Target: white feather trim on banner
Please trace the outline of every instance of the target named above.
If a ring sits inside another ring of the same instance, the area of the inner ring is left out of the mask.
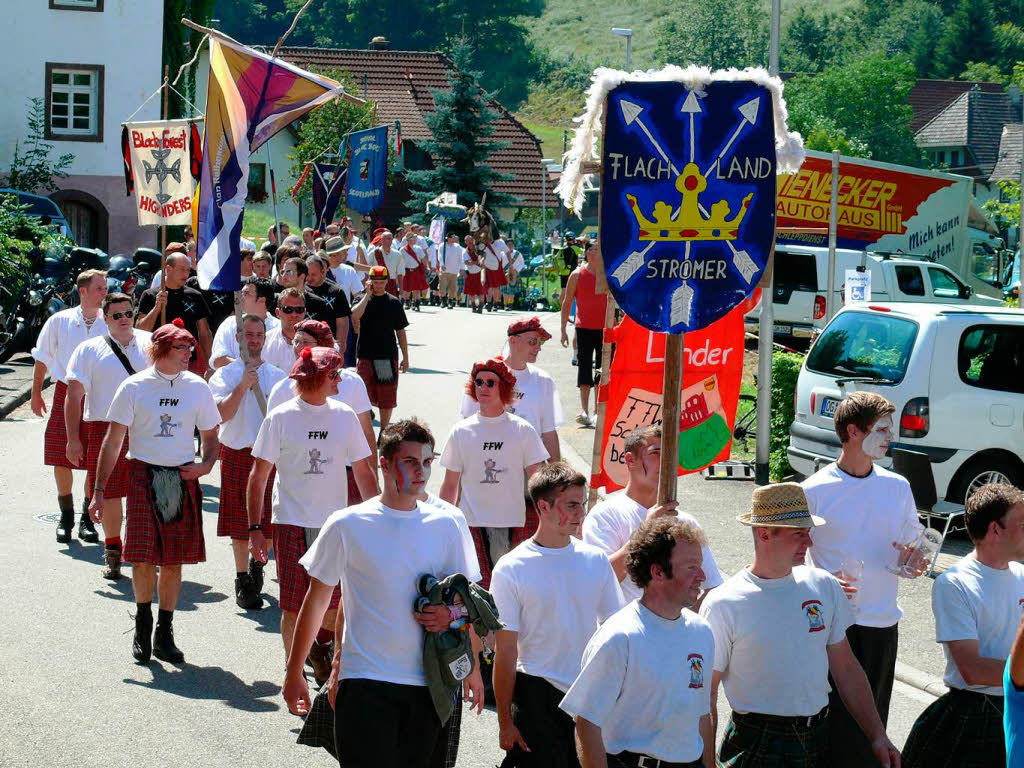
[[[789,132],[787,124],[788,112],[783,95],[783,85],[780,79],[772,76],[763,68],[731,69],[712,71],[706,67],[692,65],[685,68],[670,64],[659,70],[627,72],[608,68],[598,68],[594,72],[588,93],[585,113],[573,119],[580,125],[576,129],[569,149],[563,158],[563,171],[555,191],[570,210],[579,215],[584,203],[583,181],[586,175],[580,172],[583,162],[598,160],[597,139],[601,132],[603,110],[607,94],[621,83],[628,81],[671,81],[683,83],[690,90],[702,91],[704,86],[714,81],[751,81],[766,87],[772,94],[778,174],[793,173],[802,165],[805,155],[803,140],[798,132]]]

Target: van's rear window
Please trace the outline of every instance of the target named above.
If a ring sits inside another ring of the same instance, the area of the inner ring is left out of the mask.
[[[885,379],[898,384],[904,377],[918,331],[918,325],[913,321],[888,314],[872,312],[847,312],[839,315],[829,325],[812,347],[807,358],[807,368],[816,372],[838,377],[861,377],[873,379]]]
[[[774,284],[778,287],[783,287],[796,291],[805,291],[814,292],[818,290],[817,271],[815,258],[813,254],[776,251],[774,265]]]

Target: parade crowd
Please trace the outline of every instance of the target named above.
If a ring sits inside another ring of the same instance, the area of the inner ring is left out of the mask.
[[[934,581],[933,606],[949,690],[920,716],[901,754],[886,735],[902,611],[897,603],[898,579],[921,577],[928,563],[914,544],[922,527],[907,480],[877,465],[892,439],[894,406],[881,395],[859,391],[845,398],[834,413],[840,457],[803,482],[757,487],[748,509],[736,510],[736,535],[750,535],[750,564],[731,576],[721,572],[696,510],[658,503],[661,427],[648,425],[628,433],[623,450],[628,484],[587,510],[587,479],[561,459],[557,428],[565,421],[553,378],[535,363],[549,334],[536,317],[510,321],[506,347],[487,360],[469,361],[460,419],[441,442],[420,418],[392,420],[400,377],[409,371],[408,316],[426,303],[454,308],[461,291],[474,313],[500,309],[524,264],[510,241],[451,235],[440,251],[409,224],[398,235],[379,229],[366,244],[346,220],[317,233],[272,232],[263,248],[243,240],[240,329],[232,295],[198,290],[191,240],[166,247],[166,275],[135,304],[126,294],[108,292],[105,273],[91,270],[77,276],[81,305],[50,317],[38,338],[31,406],[46,422],[44,464],[53,468],[59,512],[56,541],[103,542],[105,579],[119,580],[130,563],[136,614],[130,653],[136,662],[184,663],[173,621],[184,566],[206,561],[200,480],[221,463],[216,535],[231,542],[235,603],[246,611],[263,607],[267,559],[275,558],[286,674],[281,684],[289,709],[330,734],[325,745],[346,768],[454,766],[463,706],[481,711],[493,695],[504,767],[583,768],[966,766],[1024,766],[1024,746],[1015,739],[1024,721],[1024,492],[1006,484],[983,485],[966,501],[966,527],[975,549]],[[569,278],[567,290],[576,301],[581,418],[598,374],[604,312],[585,261]],[[719,687],[732,709],[723,740],[716,745]],[[73,498],[73,471],[86,472],[80,512]],[[436,461],[443,475],[438,496],[425,490]],[[41,395],[46,375],[56,383],[49,408]]]

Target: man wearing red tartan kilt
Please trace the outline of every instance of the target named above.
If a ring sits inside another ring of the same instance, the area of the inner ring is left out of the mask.
[[[337,394],[343,359],[332,346],[303,347],[289,375],[294,380],[297,396],[273,408],[261,425],[251,452],[255,459],[247,488],[249,547],[255,559],[267,562],[267,536],[263,528],[264,500],[271,469],[276,464],[277,474],[273,482],[273,536],[280,589],[281,627],[286,659],[290,650],[297,616],[310,581],[299,562],[332,512],[348,507],[346,464],[351,464],[361,494],[365,499],[379,494],[374,471],[369,466],[370,451],[355,411],[331,396]],[[341,593],[336,589],[320,635],[309,654],[319,685],[328,679],[331,669],[331,639]]]
[[[429,299],[429,286],[427,278],[428,255],[425,248],[426,242],[417,233],[413,225],[407,222],[404,237],[400,247],[405,263],[405,274],[402,286],[403,299],[406,309],[411,308],[415,311],[419,311],[420,299]]]
[[[248,520],[246,506],[246,487],[253,462],[251,450],[265,415],[253,390],[258,385],[265,406],[274,385],[287,377],[284,372],[261,359],[266,330],[264,319],[248,313],[241,319],[242,339],[248,354],[248,365],[238,359],[218,369],[209,383],[222,420],[220,433],[221,449],[221,491],[218,516],[217,535],[230,538],[234,555],[236,604],[244,610],[262,608],[263,565],[248,555]],[[268,483],[262,522],[270,530],[270,483]]]
[[[66,456],[74,465],[84,465],[87,471],[85,494],[91,498],[95,485],[96,465],[103,440],[108,430],[107,414],[117,389],[126,378],[150,366],[147,353],[151,336],[149,332],[132,328],[134,312],[131,297],[121,293],[106,295],[103,304],[103,317],[109,334],[83,342],[73,352],[67,367],[68,393],[64,415],[68,441]],[[121,574],[123,499],[127,494],[129,469],[127,455],[128,443],[126,439],[104,487],[104,504],[95,520],[103,524],[105,549],[103,577],[112,580],[121,579]]]
[[[468,234],[465,238],[465,248],[463,260],[466,272],[463,289],[463,293],[469,300],[469,306],[474,313],[482,313],[481,297],[486,296],[486,290],[483,284],[483,257],[477,252],[475,239]]]
[[[484,230],[481,234],[481,251],[485,273],[485,279],[488,303],[487,308],[491,311],[496,311],[502,307],[501,295],[503,286],[507,285],[508,281],[506,274],[509,250],[504,241],[500,239],[492,241],[490,233]]]
[[[527,480],[550,456],[535,428],[524,419],[505,410],[514,398],[515,375],[502,359],[494,358],[474,365],[465,391],[479,406],[479,411],[456,423],[450,433],[441,454],[440,463],[446,471],[439,495],[444,501],[458,505],[465,515],[476,544],[483,586],[489,587],[491,571],[499,558],[518,544],[530,537],[538,526],[535,511],[528,519],[525,500]]]
[[[139,663],[148,663],[151,655],[170,663],[183,663],[185,654],[175,645],[172,623],[180,587],[182,565],[206,561],[202,525],[202,493],[198,479],[210,472],[218,457],[219,445],[217,430],[221,418],[209,387],[203,379],[187,370],[196,341],[180,320],[157,329],[152,335],[150,349],[152,366],[125,379],[116,391],[107,416],[110,425],[97,461],[96,480],[90,511],[95,515],[104,505],[104,492],[127,433],[129,440],[130,477],[127,498],[127,522],[123,557],[133,565],[133,588],[137,608],[132,654]],[[153,632],[152,600],[155,587],[159,596],[159,617]],[[193,434],[197,428],[201,436],[201,461],[195,461]]]
[[[42,396],[43,383],[48,373],[55,384],[54,393],[44,438],[44,465],[53,467],[60,517],[56,530],[56,538],[59,543],[69,543],[74,525],[74,505],[72,493],[72,469],[83,469],[82,464],[75,464],[67,457],[67,436],[64,412],[67,389],[67,365],[76,347],[82,342],[106,334],[106,327],[100,309],[107,290],[105,271],[87,270],[79,275],[76,282],[81,298],[80,306],[60,311],[48,318],[41,329],[31,355],[35,359],[31,391],[31,407],[34,414],[41,418],[48,412]],[[89,497],[85,494],[78,530],[78,537],[90,543],[98,541],[98,535],[92,521],[86,513]]]

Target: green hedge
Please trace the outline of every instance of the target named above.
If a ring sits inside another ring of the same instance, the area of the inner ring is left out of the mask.
[[[790,427],[795,418],[794,405],[794,396],[798,376],[804,360],[803,355],[777,352],[772,356],[772,377],[770,455],[770,476],[772,481],[777,482],[792,472],[787,456],[790,434]]]

